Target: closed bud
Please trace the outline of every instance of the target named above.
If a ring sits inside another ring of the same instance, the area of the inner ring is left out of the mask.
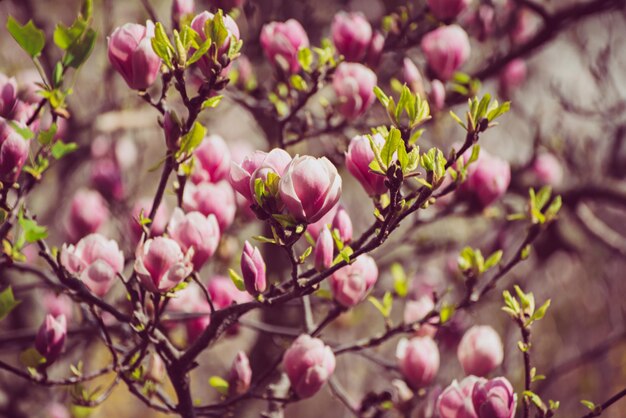
[[[385,176],[377,174],[371,171],[370,164],[374,159],[375,155],[368,138],[364,136],[355,136],[350,142],[346,156],[346,167],[351,174],[357,179],[368,195],[373,196],[383,194],[388,190],[385,184]],[[384,145],[385,139],[379,134],[374,134],[373,139],[374,143],[381,147]]]
[[[545,185],[556,186],[560,185],[563,179],[564,172],[563,171],[563,167],[558,159],[553,154],[543,153],[537,156],[531,166],[531,171],[535,178],[540,184]]]
[[[303,334],[298,337],[293,343],[290,348],[286,350],[283,360],[283,366],[290,381],[292,389],[301,398],[309,398],[319,391],[326,381],[330,378],[334,371],[335,367],[335,357],[330,347],[326,346],[322,340]]]
[[[13,119],[13,115],[17,102],[17,94],[18,92],[16,79],[13,77],[10,78],[0,72],[0,117],[8,119]]]
[[[191,177],[192,181],[196,184],[204,182],[216,183],[228,177],[231,161],[230,151],[224,140],[218,135],[210,135],[204,139],[198,148],[194,151],[195,163],[194,167],[195,169]]]
[[[355,119],[361,116],[368,110],[375,100],[375,95],[373,90],[377,83],[377,76],[372,70],[362,64],[345,62],[338,65],[335,72],[332,85],[338,101],[338,109],[342,116],[350,120]]]
[[[451,79],[454,73],[466,62],[470,55],[470,42],[467,34],[459,25],[441,26],[440,27],[426,34],[422,39],[421,44],[421,48],[425,55],[429,66],[438,78],[445,81]]]
[[[439,369],[440,361],[439,351],[437,345],[433,339],[429,337],[414,337],[409,340],[405,338],[401,340],[398,344],[396,352],[396,356],[400,370],[405,379],[413,389],[418,389],[428,385],[433,380]]]
[[[313,223],[320,219],[336,205],[341,195],[342,180],[334,165],[325,157],[317,158],[309,156],[296,156],[287,167],[279,182],[280,197],[290,214],[299,221]]]
[[[475,385],[479,382],[483,382],[486,380],[475,376],[468,376],[459,383],[456,379],[440,394],[437,403],[437,411],[440,418],[479,418],[472,403],[472,395]]]
[[[363,14],[359,12],[351,13],[341,11],[334,16],[331,28],[332,38],[334,44],[338,52],[344,56],[346,61],[357,62],[361,62],[364,58],[367,52],[372,36],[372,30],[371,26]]]
[[[341,240],[345,243],[349,243],[352,239],[353,233],[353,226],[352,221],[348,213],[343,206],[340,206],[335,215],[333,219],[332,226],[333,231],[337,231]]]
[[[67,325],[65,316],[61,315],[55,318],[53,315],[48,314],[39,329],[35,341],[35,347],[40,354],[46,358],[46,365],[52,364],[60,355],[64,347],[67,333]]]
[[[121,200],[124,198],[125,190],[120,166],[114,158],[105,158],[93,160],[91,170],[91,182],[94,188],[106,198],[110,200]]]
[[[509,163],[505,160],[487,153],[485,150],[481,150],[478,160],[469,166],[467,178],[466,182],[462,184],[460,190],[471,194],[480,206],[487,207],[502,197],[506,192],[511,180],[511,171]]]
[[[407,324],[412,324],[422,320],[436,307],[432,297],[428,295],[424,295],[414,300],[407,300],[404,310],[404,322]],[[434,325],[436,318],[426,323],[419,325],[416,332],[416,336],[426,336],[433,337],[436,333],[437,329]]]
[[[404,82],[408,85],[412,92],[418,94],[423,97],[424,95],[424,89],[423,80],[421,74],[419,70],[412,60],[407,57],[405,57],[403,61],[402,74],[402,78]]]
[[[222,233],[233,223],[237,207],[234,191],[228,182],[224,181],[216,183],[211,183],[203,182],[197,185],[192,183],[186,185],[183,195],[183,209],[188,212],[195,211],[199,212],[206,216],[213,214],[217,221]]]
[[[316,243],[314,251],[314,263],[315,267],[318,271],[322,271],[330,267],[333,261],[334,247],[334,240],[328,227],[324,227],[318,237]]]
[[[105,201],[98,192],[84,189],[79,189],[71,200],[69,216],[66,225],[66,231],[71,242],[76,242],[87,235],[97,232],[100,228],[109,218],[110,214]]]
[[[131,89],[140,90],[145,90],[151,86],[155,81],[158,75],[161,65],[161,61],[152,48],[151,40],[154,35],[154,25],[151,21],[147,21],[146,26],[132,23],[128,23],[114,30],[114,31],[108,39],[108,56],[109,60],[113,66],[121,75]]]
[[[378,279],[378,268],[373,258],[365,254],[357,257],[353,263],[341,268],[332,274],[330,278],[330,286],[335,300],[344,307],[351,307],[363,301]]]
[[[471,1],[472,0],[428,0],[427,2],[429,7],[431,11],[438,19],[443,20],[448,20],[456,18],[457,16],[467,8]]]
[[[123,254],[120,250],[116,241],[110,240],[99,234],[90,234],[80,240],[76,246],[64,244],[62,248],[60,257],[61,263],[66,270],[78,278],[98,297],[102,297],[106,295],[123,269],[124,265],[124,258]]]
[[[10,184],[14,183],[18,178],[21,172],[22,168],[28,157],[29,153],[29,141],[25,140],[21,135],[14,131],[7,122],[0,120],[0,181]]]
[[[255,296],[265,291],[267,286],[266,277],[266,266],[262,256],[258,248],[252,246],[247,240],[244,245],[241,261],[241,270],[246,290],[252,295]]]
[[[45,313],[51,315],[55,318],[61,315],[65,316],[67,320],[71,320],[73,313],[73,303],[72,299],[68,296],[64,294],[57,294],[52,291],[46,291],[43,296],[41,300]]]
[[[457,356],[464,370],[467,375],[474,375],[482,377],[487,375],[497,367],[502,364],[504,354],[502,342],[496,331],[491,326],[472,326],[464,335],[459,344],[457,351]]]
[[[514,59],[507,64],[501,72],[499,81],[501,91],[506,95],[510,94],[515,89],[523,85],[526,79],[527,69],[526,63],[521,59]]]
[[[243,351],[239,351],[234,360],[231,367],[228,380],[231,394],[241,395],[248,391],[251,383],[252,373],[248,357],[246,355]]]
[[[148,240],[137,247],[134,269],[144,287],[150,292],[161,293],[169,291],[175,287],[192,273],[193,267],[190,259],[193,254],[193,249],[184,254],[177,242],[172,239],[163,237],[159,237]]]
[[[260,37],[260,42],[266,56],[273,66],[279,68],[288,73],[297,73],[300,69],[300,64],[298,60],[298,49],[309,46],[309,40],[305,30],[297,20],[290,19],[285,22],[272,22],[263,26]]]
[[[446,93],[444,84],[439,80],[435,79],[431,81],[430,99],[432,107],[437,110],[442,110],[445,104]]]
[[[176,208],[173,214],[168,227],[168,233],[170,237],[176,241],[185,253],[193,248],[193,253],[192,262],[195,270],[198,272],[208,259],[213,256],[217,248],[220,238],[220,232],[218,223],[215,216],[211,214],[206,216],[198,212],[190,212],[186,214],[179,208]]]
[[[513,418],[515,414],[516,404],[516,395],[510,382],[505,377],[499,377],[494,379],[486,381],[479,381],[474,385],[472,393],[472,402],[478,418]]]
[[[370,68],[374,68],[378,66],[380,62],[385,43],[385,38],[383,34],[379,31],[375,31],[372,36],[368,49],[365,60],[365,62]]]

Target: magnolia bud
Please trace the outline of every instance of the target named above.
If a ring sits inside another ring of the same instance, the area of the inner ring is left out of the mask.
[[[437,409],[440,418],[479,418],[476,413],[472,404],[472,393],[475,386],[478,382],[483,382],[484,379],[473,376],[468,376],[459,383],[455,379],[440,395],[437,402]]]
[[[96,191],[81,189],[76,192],[71,202],[69,215],[66,226],[66,230],[70,241],[76,242],[81,238],[89,234],[97,232],[102,225],[108,220],[110,215],[106,203],[100,194]]]
[[[359,12],[355,13],[348,13],[341,11],[334,16],[331,28],[333,42],[338,52],[344,56],[346,61],[361,62],[366,55],[372,36],[372,30],[371,26],[363,14]]]
[[[504,376],[486,381],[481,380],[474,385],[472,393],[472,402],[478,418],[513,418],[515,414],[516,404],[516,395],[510,382]]]
[[[119,164],[112,158],[104,158],[93,161],[91,172],[91,180],[93,187],[105,197],[110,200],[122,200],[125,193],[121,170]]]
[[[557,186],[561,184],[563,177],[563,167],[558,159],[553,154],[543,153],[537,156],[531,166],[531,171],[535,178],[542,184],[546,185]]]
[[[443,109],[445,102],[446,93],[444,84],[439,80],[435,79],[431,81],[430,98],[434,109],[439,110]]]
[[[134,269],[141,282],[147,290],[157,293],[170,291],[191,274],[193,270],[191,259],[193,253],[192,249],[185,254],[177,242],[172,239],[163,237],[159,237],[145,241],[138,246],[136,250],[136,257]]]
[[[429,66],[439,79],[445,80],[449,80],[453,75],[465,62],[469,58],[470,52],[470,42],[467,34],[459,25],[441,26],[440,27],[428,33],[422,38],[421,47],[425,55]]]
[[[264,261],[258,248],[252,246],[247,240],[244,245],[241,261],[241,270],[246,290],[252,295],[255,296],[265,291],[267,286],[266,277],[266,266]]]
[[[204,264],[216,251],[220,238],[220,232],[218,222],[213,214],[206,216],[198,212],[190,212],[186,214],[179,208],[176,208],[173,214],[168,227],[168,233],[170,237],[176,241],[185,253],[193,249],[193,253],[192,262],[195,270],[199,271]]]
[[[23,166],[27,159],[29,154],[29,141],[25,140],[21,135],[14,131],[7,122],[0,120],[0,181],[11,184],[15,182],[18,178]]]
[[[368,138],[364,136],[355,136],[351,141],[348,148],[345,161],[347,170],[352,174],[365,190],[368,195],[373,196],[382,194],[386,192],[387,188],[385,184],[385,176],[377,174],[371,171],[369,165],[374,160],[375,156]],[[375,134],[372,138],[375,144],[382,147],[385,141],[383,137],[379,134]]]
[[[340,197],[342,184],[341,178],[333,164],[325,157],[317,158],[309,156],[296,156],[287,167],[279,182],[279,192],[282,201],[291,215],[299,221],[312,223],[320,219],[335,206]]]
[[[235,21],[227,14],[223,16],[223,22],[228,34],[222,45],[218,45],[218,58],[228,52],[232,38],[234,37],[237,42],[240,38],[240,31]],[[207,21],[213,20],[214,14],[204,11],[193,18],[191,24],[191,28],[199,34],[202,41],[206,41],[206,35],[204,31]],[[213,58],[208,54],[204,54],[196,63],[196,64],[205,77],[209,78],[212,77]]]
[[[263,26],[260,37],[261,45],[268,60],[276,67],[281,68],[284,72],[297,73],[300,69],[300,64],[298,60],[298,49],[309,46],[309,40],[305,30],[299,22],[293,19],[290,19],[285,22],[272,22]]]
[[[228,177],[231,162],[230,151],[224,140],[218,135],[210,135],[204,139],[200,145],[194,152],[194,156],[196,160],[195,169],[191,177],[192,181],[196,184],[204,182],[216,183]]]
[[[353,232],[353,228],[352,221],[347,211],[341,205],[335,215],[333,219],[332,225],[332,229],[338,231],[339,237],[344,243],[348,243],[352,240]]]
[[[373,258],[365,254],[357,257],[353,263],[341,268],[332,274],[330,278],[330,286],[334,297],[337,302],[345,307],[351,307],[364,300],[367,294],[375,284],[378,278],[378,268]]]
[[[467,375],[485,376],[501,364],[504,356],[502,342],[496,331],[491,326],[472,326],[464,335],[459,344],[457,352],[458,359]]]
[[[400,370],[407,382],[415,389],[421,388],[429,384],[434,378],[438,371],[440,363],[440,357],[438,348],[434,340],[429,337],[415,337],[408,340],[405,338],[398,343],[396,354]]]
[[[428,295],[424,295],[415,300],[407,300],[404,311],[404,323],[411,324],[420,321],[426,317],[436,307],[432,297]],[[419,326],[416,333],[417,336],[427,336],[432,337],[436,334],[437,328],[431,323],[435,323],[436,319],[435,319]]]
[[[211,278],[208,284],[207,288],[215,309],[223,309],[228,307],[235,303],[243,303],[251,300],[250,295],[244,291],[240,291],[230,279],[222,276],[216,276]]]
[[[327,227],[324,227],[318,237],[317,240],[314,251],[314,260],[315,268],[319,271],[325,270],[331,266],[333,261],[334,247],[334,241],[330,231]]]
[[[461,190],[471,193],[482,207],[487,207],[503,196],[508,188],[511,180],[511,171],[509,163],[505,160],[487,153],[486,151],[481,150],[478,160],[469,166],[467,178],[466,182],[461,186]]]
[[[330,347],[326,346],[322,340],[304,334],[299,336],[285,353],[283,360],[283,366],[291,383],[292,388],[297,395],[301,398],[307,398],[312,396],[319,391],[319,390],[333,373],[335,368],[335,357]]]
[[[419,70],[412,60],[407,57],[405,57],[403,61],[402,74],[402,79],[409,87],[414,93],[424,96],[424,89],[423,80],[421,74]]]
[[[229,389],[231,393],[240,395],[245,393],[249,388],[251,383],[252,373],[248,357],[246,355],[243,351],[239,351],[236,356],[231,367],[228,380],[229,382]]]
[[[383,34],[379,31],[375,31],[371,39],[366,56],[365,61],[370,68],[374,68],[378,66],[380,62],[385,43],[385,38]]]
[[[108,39],[108,54],[109,60],[113,66],[125,80],[131,89],[140,90],[145,90],[154,83],[158,75],[162,61],[154,51],[151,44],[151,40],[154,35],[154,25],[151,21],[147,21],[146,26],[132,23],[128,23],[114,30],[114,31]]]
[[[49,365],[53,363],[60,355],[63,349],[65,343],[67,332],[67,325],[65,316],[61,315],[56,318],[49,314],[48,313],[36,336],[35,343],[35,347],[40,354],[46,358],[46,364]]]
[[[438,19],[442,20],[446,20],[453,19],[458,16],[461,12],[465,10],[470,3],[471,0],[428,0],[427,2],[429,7],[432,12]]]
[[[10,78],[0,72],[0,117],[8,119],[12,119],[15,107],[17,103],[17,94],[18,92],[16,79],[13,77]]]
[[[211,183],[203,182],[197,185],[192,183],[186,185],[183,195],[183,209],[188,212],[195,211],[199,212],[206,216],[213,214],[217,220],[221,231],[224,231],[233,223],[237,207],[234,191],[228,182],[224,181],[217,183]]]
[[[332,85],[338,100],[338,111],[347,119],[355,119],[363,115],[373,103],[375,99],[374,88],[377,83],[377,75],[370,69],[361,64],[344,62],[339,65],[335,72]]]
[[[57,317],[61,315],[65,316],[67,320],[71,320],[73,313],[73,303],[72,299],[68,296],[64,294],[57,294],[51,291],[46,291],[43,296],[41,300],[44,310],[48,314],[52,315],[53,317]]]
[[[514,89],[523,85],[526,79],[527,71],[526,63],[521,59],[514,59],[507,64],[501,72],[499,81],[500,83],[500,89],[506,94],[510,94]]]

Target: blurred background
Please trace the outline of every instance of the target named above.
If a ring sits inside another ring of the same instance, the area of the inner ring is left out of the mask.
[[[482,72],[483,91],[512,101],[511,111],[480,139],[483,148],[511,162],[513,181],[502,203],[483,212],[460,207],[442,220],[437,219],[438,208],[430,208],[374,253],[382,276],[374,292],[378,297],[393,286],[388,268],[396,261],[419,283],[450,290],[451,299],[462,292],[455,264],[459,250],[468,244],[489,253],[503,247],[506,260],[525,235],[524,225],[506,220],[506,215],[523,209],[529,187],[542,184],[530,169],[538,154],[554,154],[564,173],[554,187],[565,199],[559,220],[542,235],[527,261],[516,267],[480,305],[460,315],[438,334],[443,363],[435,384],[443,387],[464,376],[456,358],[456,344],[470,324],[489,324],[499,332],[505,344],[505,360],[500,371],[520,389],[523,378],[522,359],[517,347],[519,331],[501,310],[500,290],[516,283],[535,294],[536,301],[553,300],[547,316],[534,328],[533,363],[548,378],[535,386],[542,398],[562,401],[558,416],[577,417],[585,414],[579,400],[602,401],[625,386],[626,380],[626,114],[626,8],[619,9],[590,11],[585,18],[570,17],[548,29],[545,41],[520,54],[528,70],[523,84],[504,92],[498,71]],[[128,228],[130,207],[142,197],[152,197],[159,176],[149,170],[163,157],[163,139],[156,112],[129,89],[106,59],[106,37],[115,27],[128,22],[144,23],[149,17],[144,3],[149,3],[160,20],[170,25],[171,0],[95,0],[93,21],[99,37],[90,60],[75,76],[75,90],[69,99],[70,116],[63,139],[80,144],[77,152],[56,164],[29,198],[31,207],[51,233],[50,243],[59,246],[67,240],[66,221],[72,196],[81,188],[91,188],[99,156],[98,145],[114,152],[123,176],[124,191],[121,199],[106,198],[113,217],[101,228],[109,236],[118,238],[129,255],[132,251]],[[313,46],[329,35],[332,18],[339,10],[362,11],[375,28],[380,28],[383,17],[398,11],[407,2],[386,0],[248,0],[236,19],[259,89],[247,93],[232,85],[218,110],[202,116],[208,131],[223,136],[235,156],[274,145],[272,121],[246,104],[242,97],[256,99],[271,85],[272,71],[258,45],[262,24],[294,18],[303,23]],[[193,375],[194,398],[205,403],[219,398],[207,378],[227,373],[236,351],[242,348],[250,357],[255,374],[265,369],[288,345],[292,338],[255,331],[261,321],[293,330],[301,323],[299,306],[249,315],[236,336],[228,337],[202,354]],[[328,155],[339,166],[344,182],[343,203],[351,215],[357,236],[371,223],[373,207],[356,181],[347,172],[341,161],[349,139],[387,121],[381,105],[376,104],[358,126],[347,126],[305,141],[289,149],[290,154]],[[396,338],[369,352],[374,360],[350,353],[339,357],[336,375],[353,401],[392,392],[392,380],[399,378],[394,355]],[[0,285],[12,284],[22,303],[0,331],[0,357],[14,363],[21,349],[28,347],[43,316],[43,294],[33,276],[2,273]],[[61,388],[38,387],[0,371],[0,417],[47,417],[45,407],[50,401],[69,402],[72,394]],[[7,0],[0,2],[0,22],[12,14],[20,23],[32,18],[50,37],[56,22],[71,23],[81,3],[70,0]],[[328,343],[345,342],[384,331],[384,322],[370,303],[364,303],[339,319],[323,335]],[[261,223],[239,216],[221,246],[219,258],[202,271],[202,279],[227,274],[227,268],[235,263],[242,241],[261,232]],[[78,417],[159,417],[119,385],[106,403],[92,410],[75,410]],[[503,27],[483,42],[472,38],[472,54],[463,71],[476,75],[513,49]],[[403,58],[410,57],[422,71],[426,64],[417,42],[386,50],[377,69],[378,85],[388,92],[391,78],[401,79]],[[74,363],[81,359],[88,370],[107,364],[109,354],[90,329],[81,329],[68,345],[68,356]],[[325,388],[315,397],[286,408],[286,417],[348,417],[353,415]],[[0,37],[0,71],[25,83],[33,77],[34,67],[3,27]],[[464,133],[445,110],[435,113],[422,140],[425,146],[437,145],[445,150],[464,140]],[[504,9],[504,2],[475,0],[460,25],[470,29],[480,4]],[[250,400],[233,412],[233,416],[256,417],[266,404]],[[281,277],[286,259],[266,253],[271,277]],[[551,13],[582,2],[576,0],[540,2]],[[622,402],[601,415],[610,418],[626,417],[626,405]],[[45,48],[42,62],[47,70],[58,59],[53,48]],[[465,104],[450,94],[447,101],[458,114],[463,114]],[[411,416],[427,416],[426,395]],[[321,300],[316,306],[316,317],[321,319],[330,306]],[[88,391],[112,381],[110,375],[88,385]],[[403,318],[400,302],[393,309],[393,321]],[[51,374],[67,375],[67,364],[61,364]],[[211,7],[208,1],[196,1],[197,12]],[[175,195],[166,195],[167,207],[175,208]],[[124,297],[121,287],[106,298]],[[325,87],[319,97],[332,97],[332,91]],[[532,24],[542,25],[537,16],[531,15]],[[423,7],[422,2],[408,1],[415,8]]]

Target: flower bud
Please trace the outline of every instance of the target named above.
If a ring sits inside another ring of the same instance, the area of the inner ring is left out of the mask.
[[[474,375],[482,377],[488,374],[497,367],[502,364],[504,354],[502,342],[496,331],[491,326],[472,326],[464,335],[459,344],[457,351],[457,356],[464,370],[467,375]]]
[[[65,316],[67,320],[71,320],[73,313],[73,303],[72,299],[68,296],[62,293],[58,294],[52,291],[46,291],[43,295],[41,300],[45,313],[51,315],[56,318],[61,315]]]
[[[176,113],[173,111],[169,110],[165,112],[163,119],[163,128],[165,136],[166,144],[168,150],[173,151],[178,151],[180,147],[181,133],[181,124]]]
[[[346,156],[346,169],[352,174],[365,190],[368,195],[373,196],[379,195],[384,193],[388,190],[384,183],[386,176],[378,175],[371,171],[369,165],[374,160],[375,156],[369,140],[366,136],[355,136],[350,142]],[[385,139],[379,134],[374,134],[373,139],[374,143],[381,147],[384,145]]]
[[[333,164],[325,157],[317,158],[309,156],[296,156],[287,167],[279,182],[279,191],[281,199],[289,212],[299,221],[312,223],[320,219],[335,206],[340,197],[342,184],[341,178]]]
[[[252,295],[255,296],[265,291],[267,286],[266,277],[266,266],[262,256],[258,248],[252,246],[247,240],[244,245],[241,261],[241,270],[246,290]]]
[[[531,167],[531,171],[534,176],[541,184],[546,185],[557,186],[561,184],[563,177],[563,167],[557,158],[553,154],[543,153],[536,157]]]
[[[17,92],[18,92],[16,79],[13,77],[10,78],[0,72],[0,117],[8,119],[12,119],[16,104],[17,104]]]
[[[193,267],[190,260],[194,252],[190,250],[185,255],[177,242],[172,239],[163,237],[158,237],[153,239],[148,240],[137,247],[134,269],[144,287],[148,290],[156,293],[169,291],[175,287],[192,273]]]
[[[468,376],[459,383],[455,380],[442,392],[437,401],[437,409],[440,418],[478,418],[472,403],[472,393],[475,386],[478,382],[484,381],[484,379],[473,376]]]
[[[195,270],[199,271],[204,264],[216,251],[220,238],[220,232],[218,223],[215,216],[211,214],[206,216],[198,212],[190,212],[186,214],[179,208],[176,208],[173,214],[168,227],[168,233],[180,246],[183,251],[186,252],[193,248],[193,253],[192,262]]]
[[[145,378],[154,382],[159,383],[163,382],[166,375],[166,368],[164,363],[160,355],[156,353],[151,353],[148,358],[148,362],[147,367],[145,373]]]
[[[146,219],[150,215],[152,204],[152,200],[148,198],[143,198],[135,203],[131,212],[130,226],[132,237],[134,242],[138,242],[142,233],[142,228],[138,221],[143,210],[143,215]],[[154,218],[149,226],[152,236],[158,236],[164,234],[168,221],[168,211],[164,203],[161,203],[155,214]]]
[[[402,78],[405,84],[406,83],[413,93],[420,94],[423,98],[424,94],[424,89],[423,80],[421,74],[419,70],[412,60],[407,57],[405,57],[403,61],[402,74]]]
[[[154,83],[158,75],[162,61],[154,51],[151,44],[151,40],[154,35],[154,25],[151,21],[147,21],[146,26],[132,23],[128,23],[120,27],[116,28],[108,39],[108,56],[109,60],[113,66],[121,75],[131,89],[140,90],[145,90]]]
[[[173,22],[179,22],[185,17],[194,13],[195,7],[194,0],[174,0],[172,3],[171,14]]]
[[[307,225],[307,232],[312,236],[313,240],[317,240],[322,230],[328,225],[332,224],[335,216],[339,208],[339,203],[338,203],[333,207],[323,216],[315,222]]]
[[[427,2],[429,7],[431,11],[438,19],[443,20],[448,20],[456,18],[459,14],[465,10],[470,3],[471,0],[428,0]]]
[[[353,228],[352,221],[347,211],[341,205],[337,211],[333,219],[332,225],[332,229],[338,231],[339,237],[344,243],[348,243],[352,240],[353,232]]]
[[[207,288],[215,309],[223,309],[237,303],[243,303],[251,300],[250,295],[247,293],[239,290],[229,278],[220,276],[216,276],[211,278],[208,284]]]
[[[109,200],[123,200],[125,192],[121,169],[117,161],[111,158],[104,158],[93,161],[91,169],[91,182],[94,188]]]
[[[333,373],[335,368],[335,357],[330,347],[326,346],[322,340],[304,334],[299,336],[285,353],[283,360],[283,366],[290,381],[293,391],[301,398],[309,398],[319,391],[324,384]]]
[[[334,44],[338,52],[344,56],[346,61],[357,62],[361,62],[366,55],[372,36],[372,30],[371,26],[363,14],[359,12],[351,13],[341,11],[334,16],[331,28],[332,38]]]
[[[315,268],[319,271],[325,270],[331,266],[333,262],[334,246],[334,240],[328,227],[324,227],[318,237],[316,243],[314,251],[314,262]]]
[[[102,197],[97,191],[81,189],[76,192],[71,202],[69,216],[66,225],[66,231],[71,242],[76,242],[87,235],[97,232],[104,223],[108,220],[110,215],[106,203]]]
[[[507,64],[501,72],[499,81],[500,83],[500,89],[506,94],[510,94],[514,89],[523,85],[525,81],[527,73],[527,68],[523,59],[514,59]]]
[[[285,22],[272,22],[263,26],[260,37],[260,42],[266,56],[273,66],[279,68],[288,73],[297,73],[300,69],[300,64],[298,60],[298,49],[309,46],[309,40],[305,30],[297,20],[290,19]]]
[[[424,295],[415,300],[407,300],[404,310],[404,322],[407,324],[415,323],[423,319],[436,307],[432,297],[428,295]],[[437,320],[435,319],[418,326],[416,334],[418,336],[423,336],[434,337],[438,329],[433,324]]]
[[[341,268],[332,274],[330,278],[330,286],[335,300],[344,307],[352,307],[364,300],[367,294],[375,284],[378,278],[378,268],[373,258],[365,254],[357,257],[355,261],[351,264]]]
[[[292,159],[290,155],[285,151],[279,148],[275,148],[268,153],[261,151],[255,151],[253,154],[246,156],[240,164],[231,163],[230,176],[229,178],[232,187],[249,201],[252,202],[254,192],[253,175],[257,170],[262,168],[266,171],[269,169],[281,177]]]
[[[514,17],[514,23],[512,26],[510,34],[511,40],[513,44],[518,45],[524,44],[530,40],[536,31],[537,25],[537,21],[533,17],[533,12],[525,8],[522,8],[517,11]]]
[[[509,163],[505,160],[487,153],[486,151],[481,150],[478,160],[469,166],[467,178],[466,182],[461,186],[461,190],[471,193],[482,207],[487,207],[502,197],[506,192],[511,180],[511,171]]]
[[[21,135],[13,130],[7,122],[0,120],[0,181],[11,184],[17,180],[24,164],[28,157],[29,153],[29,141],[24,139]]]
[[[470,54],[470,42],[467,34],[459,25],[441,26],[440,27],[428,33],[422,38],[421,47],[425,55],[429,66],[438,78],[445,81],[451,79],[453,75],[467,60]]]
[[[194,167],[195,169],[191,177],[192,181],[196,184],[204,182],[216,183],[228,177],[230,166],[230,150],[222,138],[218,135],[210,135],[204,139],[198,148],[194,151],[194,155],[196,163]]]
[[[227,14],[222,16],[223,22],[228,34],[222,45],[218,45],[218,60],[221,55],[227,54],[230,46],[231,40],[234,37],[237,42],[240,38],[240,31],[235,21]],[[206,24],[206,22],[213,19],[214,15],[207,11],[203,11],[203,12],[195,16],[191,23],[191,28],[199,34],[202,41],[206,41],[206,35],[204,31]],[[204,54],[196,63],[203,75],[208,78],[212,76],[212,69],[213,65],[212,58],[208,54]]]
[[[183,209],[188,212],[195,211],[199,212],[206,216],[213,214],[217,220],[221,231],[224,231],[233,223],[237,207],[235,197],[235,193],[227,181],[221,181],[218,183],[208,183],[204,182],[197,185],[191,184],[186,185],[183,195]]]
[[[384,47],[385,43],[385,38],[383,34],[379,31],[375,31],[371,39],[365,59],[365,63],[371,68],[375,68],[379,65]]]
[[[339,65],[335,72],[332,85],[338,100],[338,111],[347,119],[355,119],[363,115],[373,103],[375,99],[375,95],[373,90],[377,83],[377,78],[375,73],[370,69],[361,64],[344,62]]]
[[[474,385],[472,393],[472,402],[478,418],[514,418],[517,398],[511,384],[504,376],[486,381],[479,381]]]
[[[398,344],[396,354],[400,370],[407,382],[415,389],[421,388],[428,385],[434,378],[438,371],[440,363],[440,357],[438,348],[434,340],[429,337],[414,337],[409,340],[404,337]]]
[[[81,239],[76,246],[64,244],[62,247],[60,259],[63,266],[68,272],[78,277],[93,293],[99,297],[103,297],[110,289],[115,282],[117,275],[122,272],[124,265],[124,258],[123,254],[120,250],[116,241],[110,240],[99,234],[90,234]]]
[[[46,364],[49,365],[53,363],[60,355],[63,349],[65,343],[67,332],[67,325],[65,316],[61,315],[56,318],[49,314],[48,314],[39,329],[35,341],[35,347],[42,356],[46,358]]]
[[[444,84],[439,80],[435,79],[431,81],[430,99],[432,103],[432,107],[437,110],[442,110],[445,104],[445,99],[446,93]]]
[[[248,357],[246,355],[243,351],[239,351],[236,356],[232,364],[229,374],[228,383],[229,381],[229,389],[232,394],[242,395],[249,389],[251,383],[252,373]]]

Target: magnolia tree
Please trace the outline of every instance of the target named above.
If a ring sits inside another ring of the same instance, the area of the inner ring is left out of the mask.
[[[480,147],[484,133],[508,137],[506,112],[516,109],[515,94],[526,82],[528,56],[568,27],[588,17],[625,7],[621,0],[570,2],[435,0],[402,4],[357,3],[327,19],[312,20],[307,2],[288,2],[280,12],[261,1],[138,2],[121,23],[111,17],[120,3],[84,1],[73,18],[57,23],[36,12],[30,1],[16,2],[5,21],[9,56],[31,57],[32,65],[13,74],[8,63],[0,77],[1,281],[0,307],[4,410],[6,416],[80,417],[99,414],[99,405],[119,402],[119,387],[147,409],[182,416],[300,416],[299,402],[323,416],[494,418],[608,415],[626,391],[606,384],[584,394],[563,390],[552,400],[541,381],[554,378],[542,357],[551,347],[578,343],[556,339],[541,325],[551,316],[550,300],[566,297],[559,287],[535,297],[530,289],[550,246],[561,245],[554,232],[564,213],[577,215],[591,238],[624,255],[624,239],[583,202],[588,197],[624,203],[624,193],[607,181],[600,186],[565,181],[565,173],[576,164],[566,147],[552,146],[538,134],[530,157],[511,166],[497,148]],[[420,240],[418,233],[435,225],[450,225],[454,231],[482,224],[482,231]],[[256,143],[233,137],[244,117],[227,115],[232,108],[254,120]],[[89,73],[103,66],[99,87],[77,106],[72,99],[90,89]],[[623,339],[603,337],[594,357]],[[146,144],[133,139],[143,131],[150,133]],[[481,84],[496,76],[500,85]],[[611,152],[618,158],[621,138]],[[425,257],[437,261],[422,269]]]

